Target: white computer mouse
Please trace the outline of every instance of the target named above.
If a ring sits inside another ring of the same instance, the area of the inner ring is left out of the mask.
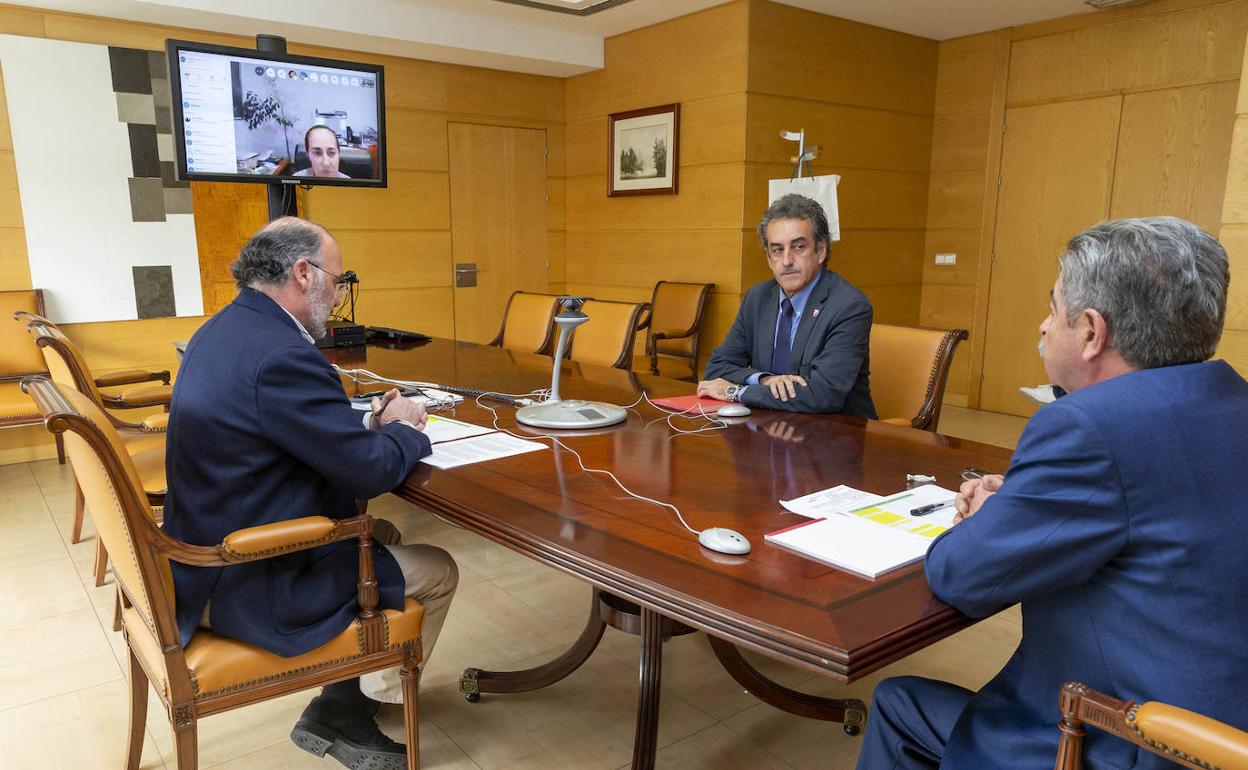
[[[751,409],[744,405],[739,403],[732,403],[719,408],[715,414],[719,417],[742,417],[747,416],[752,413]]]
[[[745,554],[750,552],[751,546],[748,540],[738,532],[727,528],[713,527],[701,531],[698,537],[699,543],[706,548],[726,554]]]

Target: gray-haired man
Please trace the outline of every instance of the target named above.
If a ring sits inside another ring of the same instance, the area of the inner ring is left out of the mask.
[[[869,340],[873,309],[865,296],[841,276],[826,268],[830,241],[829,227],[822,205],[811,199],[791,193],[772,203],[759,224],[758,234],[775,279],[756,284],[747,292],[728,335],[710,358],[697,394],[759,407],[798,412],[836,412],[871,418],[876,416],[869,388]]]

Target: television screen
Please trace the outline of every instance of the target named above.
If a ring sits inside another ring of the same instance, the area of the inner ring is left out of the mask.
[[[200,181],[250,181],[342,185],[386,186],[383,70],[381,66],[169,40],[167,46],[173,107],[174,140],[179,178]]]

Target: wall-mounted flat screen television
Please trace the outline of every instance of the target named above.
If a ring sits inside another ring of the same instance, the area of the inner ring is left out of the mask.
[[[195,181],[243,181],[385,187],[386,175],[383,66],[267,52],[169,39],[167,45],[178,178]]]

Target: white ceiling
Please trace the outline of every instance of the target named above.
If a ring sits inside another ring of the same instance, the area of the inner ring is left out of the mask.
[[[523,72],[565,77],[602,68],[604,38],[722,4],[728,0],[634,0],[589,16],[578,16],[487,0],[272,0],[4,0],[14,4],[253,36],[258,33],[284,35],[289,41]],[[930,38],[942,39],[1088,11],[1082,0],[775,0],[789,5]]]

